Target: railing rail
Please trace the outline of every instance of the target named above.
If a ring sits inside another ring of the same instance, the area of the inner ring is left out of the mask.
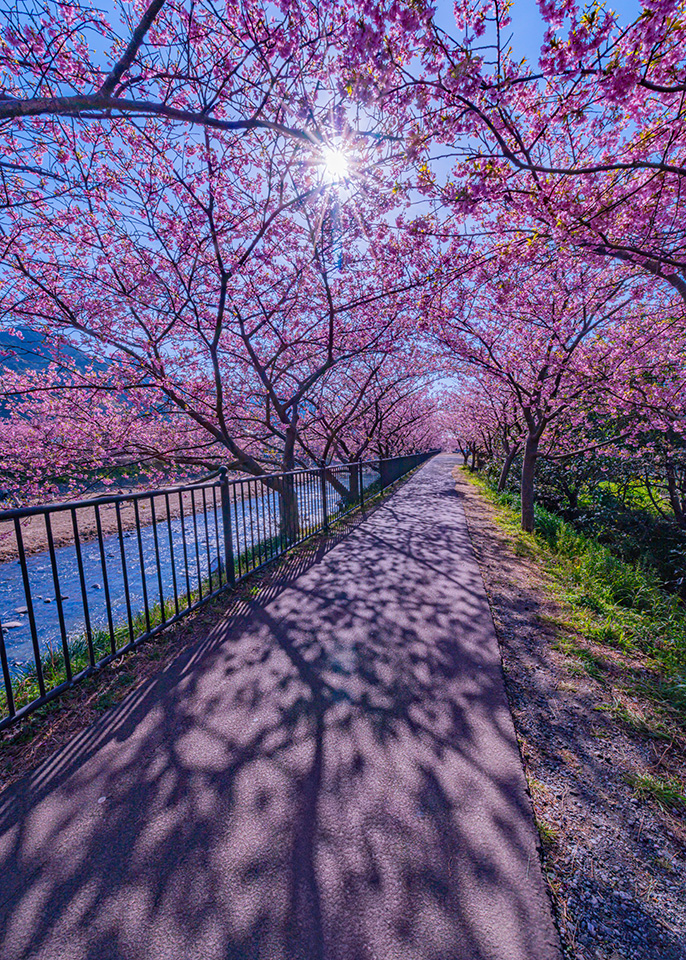
[[[240,580],[339,519],[431,457],[434,451],[402,457],[346,463],[263,476],[229,479],[225,467],[197,483],[84,500],[0,511],[0,537],[13,539],[12,560],[0,563],[0,730],[59,696],[62,692],[183,617]]]

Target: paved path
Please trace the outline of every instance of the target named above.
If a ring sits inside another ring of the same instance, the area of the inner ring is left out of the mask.
[[[555,960],[560,958],[536,851],[536,840],[488,606],[450,471],[457,458],[442,456],[427,464],[381,508],[317,561],[216,627],[206,641],[181,656],[154,681],[133,694],[0,799],[0,957],[56,960]]]

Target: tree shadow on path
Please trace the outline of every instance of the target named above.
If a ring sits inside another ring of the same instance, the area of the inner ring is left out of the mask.
[[[439,456],[328,552],[298,560],[256,598],[237,604],[205,640],[182,654],[155,681],[135,692],[48,762],[0,797],[0,953],[3,958],[159,958],[201,960],[551,960],[559,955],[540,872],[535,833],[507,703],[492,622],[459,503],[450,493],[453,458]]]

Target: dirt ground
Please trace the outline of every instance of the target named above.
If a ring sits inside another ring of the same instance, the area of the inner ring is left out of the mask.
[[[536,557],[517,555],[514,542],[496,520],[496,510],[458,469],[455,474],[492,610],[500,644],[509,697],[542,842],[543,863],[567,957],[576,960],[685,960],[686,951],[686,826],[681,815],[635,793],[636,775],[671,776],[683,772],[684,743],[677,738],[645,738],[619,719],[613,705],[626,701],[626,691],[613,682],[612,662],[603,680],[595,680],[560,648],[560,623],[566,620],[564,608],[555,597],[549,575]],[[597,651],[588,643],[589,652],[608,659],[607,647]],[[585,639],[574,636],[575,643],[584,644]]]
[[[32,516],[21,521],[21,531],[26,554],[30,555],[48,550],[48,542],[44,516]],[[74,534],[71,513],[67,510],[51,513],[51,526],[55,548],[74,543]],[[15,560],[18,554],[13,522],[0,522],[0,563]],[[81,543],[97,538],[97,522],[94,508],[82,507],[76,512]],[[110,504],[99,507],[102,530],[104,536],[116,533],[118,528],[115,504]],[[180,496],[182,496],[185,516],[190,515],[192,507],[192,495],[190,491],[170,495],[169,516],[175,520],[180,514]],[[135,511],[132,501],[125,501],[120,507],[122,530],[132,530],[136,526]],[[139,513],[141,525],[146,526],[152,522],[151,499],[139,499]],[[167,509],[164,496],[155,496],[154,501],[155,517],[158,522],[167,518]],[[195,507],[197,513],[203,510],[202,490],[195,492]],[[212,490],[206,490],[208,508],[213,509]],[[110,493],[131,494],[133,490],[113,488]],[[219,490],[217,491],[217,503],[220,510]],[[100,492],[87,500],[104,495]]]

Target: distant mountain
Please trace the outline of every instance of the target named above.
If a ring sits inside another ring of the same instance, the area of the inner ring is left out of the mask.
[[[21,336],[0,330],[0,385],[2,381],[2,373],[6,371],[21,373],[45,370],[53,360],[44,335],[28,327],[14,327]],[[99,366],[76,347],[67,346],[60,349],[61,355],[78,369],[83,370],[90,366]],[[9,416],[10,407],[9,401],[0,401],[0,418]]]
[[[18,372],[43,369],[47,368],[52,359],[43,334],[28,327],[16,327],[15,329],[21,336],[0,331],[0,371],[7,370]],[[62,356],[74,362],[78,369],[84,369],[93,362],[78,349],[72,346],[61,349]]]

